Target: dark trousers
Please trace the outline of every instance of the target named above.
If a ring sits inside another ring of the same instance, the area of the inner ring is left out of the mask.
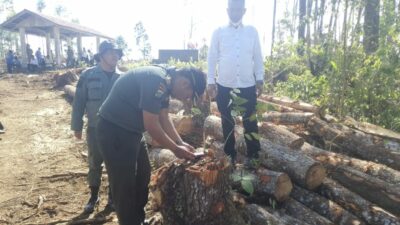
[[[8,73],[12,73],[13,71],[13,64],[11,63],[7,63],[7,71]]]
[[[145,213],[144,208],[148,200],[148,185],[150,181],[150,177],[151,169],[148,157],[146,145],[142,134],[131,132],[113,124],[104,119],[100,118],[97,125],[97,135],[101,152],[105,163],[115,207],[118,219],[120,225],[138,225],[145,220]]]
[[[235,141],[234,131],[235,122],[232,116],[232,107],[235,103],[232,98],[231,94],[232,88],[225,87],[218,84],[217,88],[218,88],[216,100],[217,102],[218,109],[221,114],[223,134],[225,141],[224,150],[227,155],[234,159],[236,158]],[[238,106],[245,108],[244,109],[243,120],[244,132],[245,136],[251,135],[253,132],[258,134],[258,128],[256,119],[250,118],[256,111],[257,98],[256,93],[256,86],[245,88],[238,88],[240,91],[240,93],[236,93],[236,95],[247,100],[247,102]],[[260,143],[258,139],[252,138],[245,138],[247,149],[247,157],[258,157],[258,153],[260,149]]]

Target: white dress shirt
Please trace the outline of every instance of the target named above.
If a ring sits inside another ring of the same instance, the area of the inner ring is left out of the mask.
[[[225,87],[234,88],[244,88],[256,85],[256,81],[263,81],[264,77],[264,70],[263,59],[257,30],[252,26],[245,26],[241,25],[236,28],[232,25],[228,25],[219,28],[214,31],[211,42],[208,54],[208,75],[207,84],[215,84],[215,82]]]

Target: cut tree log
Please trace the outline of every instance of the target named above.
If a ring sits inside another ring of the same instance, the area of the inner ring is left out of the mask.
[[[260,157],[260,161],[262,165],[273,170],[286,172],[290,178],[303,187],[312,190],[318,187],[322,182],[326,176],[326,169],[322,165],[311,158],[300,153],[292,150],[290,148],[274,144],[262,138],[260,140],[261,147],[261,151],[259,153]]]
[[[244,193],[245,191],[242,184],[246,182],[251,182],[254,192],[252,198],[261,198],[266,199],[270,197],[274,199],[279,202],[286,200],[289,196],[291,192],[293,186],[291,181],[288,175],[284,173],[268,170],[264,168],[260,168],[255,171],[241,170],[235,170],[233,174],[233,187],[238,190]]]
[[[72,85],[65,85],[64,87],[64,91],[69,97],[74,98],[76,91],[76,87]]]
[[[299,136],[280,126],[277,126],[271,123],[262,123],[261,127],[259,129],[261,135],[272,142],[283,146],[287,146],[293,149],[297,149],[301,147],[304,143],[304,139]]]
[[[217,103],[215,102],[211,102],[210,105],[210,114],[213,115],[220,117],[221,114],[220,113],[218,109]]]
[[[287,112],[283,113],[279,112],[267,112],[262,114],[262,120],[265,122],[269,122],[277,124],[286,125],[296,125],[300,124],[305,125],[310,119],[310,118],[314,116],[314,114],[309,112],[304,112],[306,113],[300,112]]]
[[[194,126],[192,118],[190,115],[184,115],[186,116],[181,115],[169,114],[170,117],[177,131],[180,135],[187,135],[193,132],[194,128]]]
[[[372,203],[364,199],[360,196],[350,191],[344,187],[334,181],[330,179],[326,179],[323,183],[318,189],[319,193],[329,199],[337,203],[359,218],[363,219],[367,223],[373,225],[400,225],[400,221],[399,218],[391,214],[383,209]]]
[[[355,216],[334,202],[319,195],[315,193],[309,191],[297,186],[295,186],[290,196],[307,207],[318,213],[322,216],[328,219],[336,224],[345,225],[364,225],[365,223]]]
[[[176,114],[180,112],[185,110],[184,107],[184,103],[176,99],[170,99],[169,104],[169,113],[174,114]]]
[[[314,106],[310,104],[299,101],[292,100],[287,98],[280,98],[272,96],[266,95],[262,95],[261,94],[260,99],[271,102],[281,105],[293,108],[299,110],[307,112],[311,112],[317,115],[322,115],[321,113],[321,109],[318,107]]]
[[[281,221],[288,225],[308,225],[310,224],[306,222],[295,218],[291,216],[290,216],[282,210],[275,210],[269,207],[261,207],[265,210],[276,217],[280,219],[280,221]]]
[[[300,203],[292,198],[289,198],[288,200],[284,202],[282,206],[284,210],[284,212],[293,217],[297,219],[305,222],[311,225],[333,225],[335,224],[331,221],[320,215],[304,205]]]
[[[151,165],[155,168],[153,169],[157,169],[177,159],[177,158],[173,152],[171,150],[167,149],[158,148],[154,148],[150,150],[149,151],[149,159],[151,163]]]
[[[267,225],[265,224],[272,225],[294,225],[293,220],[289,221],[285,221],[284,217],[274,215],[269,212],[262,207],[258,205],[254,204],[249,204],[244,207],[244,209],[242,215],[247,223],[247,224],[254,225]],[[300,222],[296,224],[304,224]],[[290,222],[292,223],[287,223]]]
[[[79,77],[77,74],[80,74],[82,70],[78,71],[80,70],[73,71],[75,70],[66,71],[66,72],[62,74],[55,74],[53,78],[55,82],[55,85],[52,87],[55,88],[63,87],[66,85],[70,85],[77,81],[78,81]]]
[[[326,176],[326,169],[318,162],[309,157],[304,155],[298,151],[294,151],[287,147],[275,144],[261,137],[260,142],[261,146],[260,157],[260,163],[271,170],[279,171],[287,173],[292,180],[304,187],[311,190],[319,186]],[[210,116],[205,120],[204,131],[205,135],[211,136],[217,140],[222,141],[222,127],[218,117]],[[239,153],[240,151],[243,155],[243,149],[245,149],[244,138],[240,137],[244,135],[240,135],[237,139],[236,145]]]
[[[161,168],[152,174],[150,189],[154,197],[156,208],[159,208],[164,220],[164,225],[201,225],[205,224],[212,225],[229,225],[233,224],[244,225],[244,221],[235,207],[231,198],[230,189],[231,184],[230,179],[231,169],[227,160],[215,160],[207,156],[194,163],[187,162],[183,160],[178,160],[168,166]]]
[[[385,138],[393,139],[399,141],[400,141],[400,133],[395,132],[376,125],[365,122],[359,122],[354,119],[350,117],[346,117],[345,121],[344,119],[344,124],[348,126],[359,130],[366,133],[379,136]]]
[[[315,117],[313,117],[307,125],[308,129],[315,134],[321,137],[323,137],[327,144],[331,142],[340,147],[349,154],[359,158],[371,161],[376,161],[397,170],[400,170],[400,154],[394,152],[380,146],[371,145],[368,140],[362,138],[358,135],[353,135],[347,132],[345,133],[339,130],[334,128],[327,123]],[[332,150],[336,150],[333,147]]]
[[[304,153],[319,161],[327,166],[329,165],[335,167],[339,165],[346,166],[350,167],[362,172],[378,178],[386,182],[397,185],[400,185],[400,172],[384,165],[372,162],[350,157],[345,155],[324,150],[306,143],[299,149]]]
[[[354,192],[358,194],[367,200],[378,205],[384,209],[400,217],[400,186],[390,184],[361,172],[345,166],[336,166],[334,169],[330,170],[331,177],[338,181],[345,187]]]
[[[272,102],[266,101],[262,99],[258,98],[257,101],[260,104],[265,104],[269,110],[270,111],[283,112],[281,113],[288,112],[302,112],[302,111],[294,109],[294,108],[289,107],[277,104]]]

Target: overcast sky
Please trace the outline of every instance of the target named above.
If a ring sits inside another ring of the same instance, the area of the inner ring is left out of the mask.
[[[182,49],[189,38],[189,32],[191,17],[195,23],[192,41],[196,43],[200,46],[204,40],[209,44],[213,30],[219,26],[226,24],[228,20],[226,10],[227,0],[136,0],[132,1],[120,0],[49,0],[45,0],[47,6],[43,13],[50,15],[55,15],[55,6],[62,5],[66,7],[68,16],[64,19],[71,21],[71,19],[78,19],[81,25],[90,27],[108,35],[114,37],[121,35],[128,41],[130,48],[135,50],[134,35],[134,27],[137,22],[142,21],[149,36],[152,47],[152,56],[158,58],[158,49]],[[273,0],[247,0],[246,4],[247,12],[244,18],[244,23],[253,25],[258,29],[263,48],[264,54],[269,52],[269,48],[271,36],[272,16]],[[36,0],[14,0],[16,12],[18,12],[25,8],[32,10],[36,10]],[[88,48],[94,49],[94,45],[92,39],[84,39],[83,44]],[[37,45],[44,45],[42,41]],[[136,52],[134,57],[137,57]]]

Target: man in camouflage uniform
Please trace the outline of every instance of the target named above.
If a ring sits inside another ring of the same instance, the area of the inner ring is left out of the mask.
[[[103,158],[100,152],[95,132],[97,121],[97,113],[101,105],[106,98],[114,83],[120,77],[120,72],[118,72],[116,67],[123,54],[121,49],[117,49],[114,43],[109,41],[103,41],[99,47],[99,51],[96,55],[96,58],[100,61],[98,65],[88,69],[82,73],[78,82],[73,104],[71,127],[76,138],[81,139],[82,135],[83,122],[82,118],[86,110],[88,122],[87,135],[89,170],[88,175],[88,182],[91,193],[90,198],[84,209],[84,213],[92,213],[96,205],[99,203],[100,199],[98,195],[101,182],[102,168]],[[106,208],[113,210],[111,194],[109,190],[108,202]]]

